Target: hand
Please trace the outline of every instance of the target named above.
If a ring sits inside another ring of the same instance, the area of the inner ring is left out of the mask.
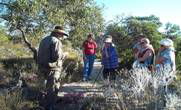
[[[67,57],[69,53],[68,52],[64,52],[63,57],[64,58],[66,58]]]

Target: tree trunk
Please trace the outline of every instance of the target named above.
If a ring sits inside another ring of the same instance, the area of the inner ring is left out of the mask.
[[[32,45],[27,39],[23,30],[22,29],[18,29],[21,31],[23,39],[25,43],[28,47],[33,53],[33,58],[36,62],[37,64],[37,55],[38,57],[37,49],[34,47]]]

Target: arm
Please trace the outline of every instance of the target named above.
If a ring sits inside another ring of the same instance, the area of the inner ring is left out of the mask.
[[[163,64],[163,62],[165,58],[163,57],[159,57],[157,58],[155,63],[158,64]]]
[[[50,57],[51,61],[49,62],[49,66],[52,67],[57,67],[59,62],[57,62],[63,58],[63,55],[62,46],[61,42],[57,41],[53,43],[52,44],[50,47],[50,55],[51,59]]]
[[[139,61],[143,61],[149,57],[151,57],[153,54],[151,50],[147,50],[145,54],[142,56],[144,57],[138,58]]]
[[[168,63],[169,65],[172,55],[172,53],[171,52],[167,52],[165,53],[161,56],[156,59],[156,63],[159,64],[164,64]]]
[[[134,55],[135,58],[138,59],[138,56],[140,52],[138,50]]]
[[[96,42],[94,40],[95,49],[98,47]]]

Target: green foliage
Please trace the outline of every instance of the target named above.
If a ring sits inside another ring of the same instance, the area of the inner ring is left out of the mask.
[[[162,37],[162,35],[158,30],[158,29],[161,25],[161,22],[160,22],[158,17],[151,15],[152,16],[144,17],[137,17],[131,16],[127,17],[123,17],[119,20],[108,25],[106,29],[106,33],[111,35],[113,36],[113,40],[116,45],[119,55],[119,56],[121,59],[122,63],[121,65],[125,67],[131,67],[131,65],[134,59],[132,53],[132,47],[134,44],[135,39],[138,35],[142,34],[146,36],[146,37],[150,39],[151,43],[155,49],[159,48],[159,42]]]
[[[123,22],[125,25],[125,27],[129,35],[134,36],[132,37],[139,35],[139,34],[143,34],[149,37],[150,34],[151,36],[154,32],[158,32],[158,29],[161,25],[161,21],[160,23],[159,18],[153,15],[149,16],[143,17],[136,17],[132,16],[125,18],[125,21]]]
[[[121,51],[119,54],[121,62],[119,63],[121,63],[120,67],[125,68],[126,66],[127,69],[131,69],[132,64],[134,60],[132,52],[132,49],[126,49],[123,51],[119,50]]]
[[[0,55],[0,59],[12,58],[25,57],[29,57],[33,54],[25,47],[23,46],[25,45],[19,44],[13,44],[13,43],[9,41],[10,42],[5,42],[1,44],[3,45],[0,45],[0,50],[1,54]]]
[[[5,30],[1,29],[0,30],[0,42],[1,44],[8,43],[9,43],[9,37],[5,32]]]
[[[174,39],[174,45],[176,52],[175,51],[176,55],[176,66],[178,70],[181,70],[181,45],[180,47],[181,43],[181,38],[180,37],[176,37],[178,38]]]
[[[69,43],[67,41],[67,45],[65,45],[64,46],[64,51],[67,52],[68,52],[68,56],[66,58],[63,63],[63,72],[67,74],[64,80],[66,82],[71,82],[80,81],[82,78],[82,71],[83,67],[82,62],[82,57],[80,53],[80,51],[73,49],[72,48]],[[69,44],[69,47],[67,46]]]
[[[67,10],[68,15],[67,19],[70,21],[69,24],[71,29],[70,32],[70,38],[73,43],[74,41],[73,46],[76,47],[80,47],[82,43],[82,41],[86,39],[88,33],[93,32],[96,36],[98,33],[98,32],[102,31],[103,27],[103,20],[104,22],[101,12],[101,8],[100,8],[95,4],[91,2],[88,2],[87,5],[84,5],[80,3],[78,4],[69,5],[67,6],[69,10]]]
[[[21,94],[22,94],[21,91],[14,91],[14,92],[7,94],[6,94],[2,96],[0,96],[0,109],[3,110],[29,110],[38,106],[36,102],[28,101],[23,98]]]
[[[179,26],[175,24],[169,23],[168,22],[165,26],[165,35],[168,37],[173,38],[171,39],[176,38],[180,36],[181,36],[181,31]]]
[[[181,51],[177,51],[179,52],[176,52],[176,65],[178,70],[181,70]]]
[[[6,58],[10,58],[14,57],[12,58],[19,57],[26,57],[31,55],[31,53],[26,49],[28,48],[25,48],[23,44],[16,44],[18,43],[14,44],[15,43],[11,42],[9,34],[8,36],[2,28],[0,31],[0,45],[1,43],[0,48],[0,54],[1,52],[0,57],[0,59]]]
[[[96,5],[93,1],[93,0],[60,0],[37,0],[19,0],[7,1],[1,0],[0,3],[1,7],[0,10],[4,10],[0,12],[0,17],[4,22],[5,20],[5,26],[11,34],[13,37],[16,34],[21,37],[21,33],[18,34],[15,30],[22,30],[29,39],[35,45],[37,45],[41,39],[42,35],[43,35],[49,31],[51,31],[54,26],[58,24],[64,26],[70,33],[70,39],[74,42],[73,45],[77,47],[85,37],[88,32],[99,33],[96,31],[102,31],[103,27],[103,20],[104,22],[101,12],[101,8]]]

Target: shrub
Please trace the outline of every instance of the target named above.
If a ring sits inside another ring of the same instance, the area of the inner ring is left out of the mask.
[[[38,106],[38,104],[36,102],[30,101],[24,99],[21,94],[22,94],[20,90],[16,90],[18,91],[14,91],[10,93],[6,94],[2,96],[1,94],[0,99],[0,109],[3,110],[31,110],[29,109],[34,108]]]
[[[124,68],[131,69],[132,64],[134,59],[133,57],[132,50],[130,49],[125,49],[123,52],[122,50],[119,54],[121,63],[120,61],[120,68]]]

